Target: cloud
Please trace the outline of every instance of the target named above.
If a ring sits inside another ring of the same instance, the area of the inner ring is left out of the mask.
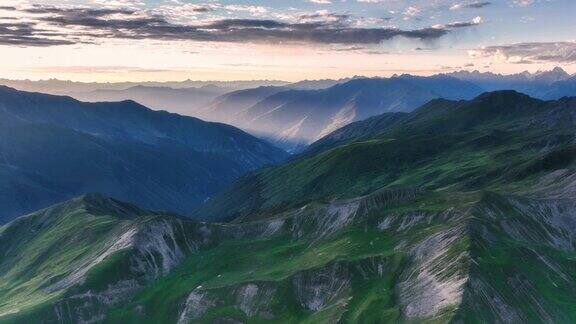
[[[436,25],[434,26],[435,28],[446,29],[452,29],[470,27],[482,24],[484,21],[482,17],[479,16],[474,18],[471,21],[467,22],[455,22],[447,24]]]
[[[135,13],[135,11],[130,9],[124,8],[113,9],[109,8],[91,9],[93,8],[61,8],[53,7],[35,6],[19,9],[15,8],[12,10],[17,10],[25,13],[38,14],[51,14],[60,16],[79,17],[91,17],[96,19],[101,18],[108,16],[117,14],[124,15],[131,15]]]
[[[48,30],[35,28],[35,24],[15,22],[17,23],[7,22],[0,22],[0,45],[31,46],[36,46],[40,47],[60,45],[68,45],[76,43],[71,40],[63,39],[64,35],[59,35]]]
[[[311,13],[307,13],[301,14],[296,17],[297,21],[301,23],[308,23],[313,22],[331,24],[339,24],[344,25],[352,23],[354,21],[353,17],[347,14],[338,14],[330,12],[326,10],[322,10]]]
[[[209,12],[214,11],[214,8],[210,6],[206,5],[203,5],[186,3],[172,8],[182,11],[184,11],[196,13],[205,13]]]
[[[523,7],[527,7],[533,4],[534,2],[534,0],[513,0],[512,3],[514,6]]]
[[[266,19],[228,19],[198,20],[193,24],[178,24],[167,20],[165,16],[153,12],[122,8],[96,8],[34,6],[26,8],[13,8],[21,12],[32,15],[32,22],[24,23],[16,30],[6,27],[0,31],[0,37],[15,37],[17,33],[28,38],[19,39],[21,45],[26,45],[26,39],[31,46],[40,46],[59,45],[108,39],[142,39],[180,41],[225,42],[242,43],[246,42],[276,44],[289,43],[328,44],[348,45],[377,44],[400,37],[428,42],[436,40],[448,34],[454,29],[474,26],[482,23],[481,18],[477,17],[471,22],[462,22],[410,30],[405,30],[389,27],[362,28],[354,25],[355,19],[348,15],[331,13],[326,11],[300,15],[293,21]],[[36,24],[49,27],[60,32],[52,37],[36,28]],[[251,7],[235,7],[236,10],[257,10]]]
[[[469,54],[473,57],[491,57],[499,61],[503,61],[513,63],[532,63],[543,62],[566,63],[576,63],[576,42],[530,42],[526,43],[520,43],[505,45],[487,47],[470,51]]]
[[[409,6],[404,10],[403,15],[407,17],[414,17],[420,15],[422,11],[420,8],[413,6]]]
[[[146,4],[142,1],[138,0],[92,0],[92,2],[96,4],[101,5],[108,7],[115,7],[130,8],[134,8],[143,6]]]
[[[264,14],[268,12],[268,9],[264,7],[260,6],[244,5],[228,5],[224,7],[226,10],[235,11],[248,12],[252,14],[258,15],[259,14]]]
[[[451,6],[450,9],[451,10],[473,9],[479,9],[483,8],[492,4],[491,2],[485,1],[479,2],[481,1],[477,1],[473,2],[467,2],[457,3]]]

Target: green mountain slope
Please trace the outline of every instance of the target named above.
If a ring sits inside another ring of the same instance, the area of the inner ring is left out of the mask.
[[[83,322],[136,323],[261,323],[265,322],[308,323],[449,322],[463,320],[467,322],[571,322],[576,320],[576,310],[572,301],[576,298],[575,211],[574,199],[530,199],[485,192],[450,194],[413,190],[388,190],[355,199],[313,204],[277,215],[267,220],[237,224],[202,224],[172,216],[154,214],[107,198],[89,196],[22,218],[2,228],[0,236],[1,257],[0,320],[4,323],[43,322],[72,323]]]
[[[214,217],[235,219],[228,223],[202,223],[172,215],[159,214],[101,196],[89,195],[17,219],[0,228],[0,323],[266,323],[270,322],[291,323],[521,323],[571,323],[576,321],[576,164],[575,139],[576,103],[573,99],[545,102],[512,92],[490,93],[469,101],[436,100],[391,124],[371,121],[340,139],[336,147],[323,147],[314,154],[309,152],[281,166],[263,169],[243,179],[200,211]]]
[[[142,284],[168,273],[184,256],[195,248],[184,240],[194,231],[178,218],[146,212],[134,206],[95,195],[90,195],[20,218],[0,229],[0,271],[2,275],[0,282],[0,316],[19,322],[23,312],[31,322],[40,322],[45,317],[60,321],[62,314],[72,308],[78,316],[73,322],[99,317],[107,306],[136,291]]]
[[[198,211],[198,215],[207,219],[258,219],[285,209],[299,207],[313,201],[327,201],[364,195],[382,188],[424,188],[432,190],[463,191],[486,189],[506,193],[522,193],[539,189],[539,181],[563,180],[574,173],[575,151],[576,99],[544,102],[512,91],[504,91],[485,94],[471,101],[435,100],[412,113],[392,118],[392,124],[370,120],[351,125],[350,136],[339,136],[348,130],[341,131],[311,147],[310,151],[281,166],[263,169],[241,179],[235,184],[211,200]],[[574,183],[569,181],[556,190],[574,192]],[[384,114],[381,119],[391,118]]]

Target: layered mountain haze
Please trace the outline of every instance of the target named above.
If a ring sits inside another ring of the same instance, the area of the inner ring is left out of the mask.
[[[96,90],[89,92],[82,92],[71,94],[76,99],[88,102],[94,102],[115,101],[132,100],[155,110],[168,110],[171,112],[189,116],[201,116],[201,109],[203,108],[219,96],[230,91],[230,89],[209,85],[199,88],[173,88],[159,87],[137,86],[121,90]]]
[[[213,87],[224,88],[230,91],[253,88],[263,86],[284,86],[291,83],[284,81],[264,80],[242,81],[219,81],[215,80],[207,81],[192,80],[157,82],[153,81],[137,82],[82,82],[56,79],[40,80],[22,80],[0,79],[0,84],[23,91],[38,92],[57,95],[69,95],[73,96],[78,93],[88,93],[100,90],[116,90],[120,91],[132,88],[142,87],[149,88],[180,89]]]
[[[338,80],[332,79],[310,80],[304,80],[289,84],[285,86],[295,90],[317,90],[324,89],[343,83],[347,82],[351,80],[359,78],[364,78],[360,76],[355,76],[351,78],[336,79]]]
[[[223,83],[219,86],[208,85],[192,88],[182,88],[183,82],[178,87],[170,88],[171,83],[164,83],[126,87],[127,84],[101,84],[101,88],[88,91],[62,92],[54,92],[67,94],[77,99],[91,102],[132,100],[156,110],[164,110],[201,118],[207,120],[230,124],[269,141],[285,150],[292,152],[299,152],[307,145],[346,124],[386,112],[395,111],[410,111],[434,98],[469,99],[481,93],[482,89],[469,82],[442,75],[423,77],[403,75],[390,78],[367,78],[359,77],[337,80],[307,80],[290,84],[272,85],[262,82],[263,86],[251,88],[246,84]],[[26,89],[48,87],[42,83],[8,82]],[[71,88],[92,89],[96,84],[81,84],[71,83]]]
[[[185,81],[180,82],[116,83],[105,84],[64,82],[55,80],[38,82],[1,80],[0,81],[24,89],[46,89],[51,93],[67,94],[77,99],[91,102],[133,100],[155,110],[165,110],[208,120],[230,124],[271,142],[285,150],[295,153],[302,151],[306,146],[333,131],[347,124],[387,112],[409,112],[432,99],[441,98],[457,100],[470,99],[486,91],[515,90],[540,99],[553,100],[576,95],[575,77],[558,67],[551,70],[504,75],[487,72],[463,71],[425,77],[406,74],[385,78],[372,78],[358,77],[336,80],[306,80],[294,83],[270,81],[218,82]]]
[[[233,125],[270,140],[273,143],[291,152],[297,152],[316,140],[349,123],[386,112],[396,112],[411,111],[432,99],[442,97],[452,99],[469,99],[481,93],[481,89],[471,83],[446,76],[422,77],[404,75],[399,77],[370,79],[364,78],[357,78],[321,90],[292,90],[282,91],[278,88],[271,88],[248,90],[218,99],[209,107],[210,111],[206,113],[207,118],[213,118]]]
[[[232,122],[238,118],[249,109],[261,101],[272,95],[288,90],[286,87],[265,86],[256,88],[240,90],[231,92],[218,97],[214,100],[202,110],[201,115],[208,118],[226,123]]]
[[[286,157],[286,153],[231,126],[206,122],[193,118],[149,109],[132,101],[109,103],[82,103],[71,98],[24,92],[0,86],[0,189],[3,208],[0,214],[0,221],[5,222],[15,217],[85,193],[98,192],[120,198],[153,209],[168,210],[188,215],[196,207],[239,176],[262,166],[279,162]]]

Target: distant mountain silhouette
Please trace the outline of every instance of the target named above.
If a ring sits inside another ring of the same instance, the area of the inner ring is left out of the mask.
[[[277,145],[289,151],[296,152],[312,142],[347,124],[386,112],[408,112],[435,98],[469,99],[483,92],[480,88],[469,82],[447,76],[421,77],[404,75],[391,78],[355,78],[343,83],[339,83],[326,89],[314,90],[287,90],[283,91],[279,88],[263,88],[241,91],[234,94],[220,97],[209,106],[204,116],[231,124],[268,139]]]
[[[166,110],[172,112],[190,116],[199,116],[199,110],[204,107],[217,97],[231,90],[228,88],[223,88],[215,86],[206,86],[198,88],[172,88],[162,87],[137,86],[121,90],[106,90],[102,89],[89,92],[74,93],[73,96],[76,99],[89,102],[116,101],[131,100],[135,101],[152,109],[159,110]]]
[[[497,74],[489,72],[482,73],[478,71],[461,71],[448,74],[450,76],[473,83],[480,87],[485,91],[508,90],[513,90],[528,94],[528,95],[545,100],[555,100],[565,96],[576,96],[576,76],[572,76],[560,67],[547,71],[539,71],[535,73],[525,72],[516,74],[508,75]]]

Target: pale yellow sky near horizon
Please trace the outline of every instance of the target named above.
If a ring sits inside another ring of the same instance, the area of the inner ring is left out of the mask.
[[[407,73],[421,75],[428,75],[465,69],[469,70],[492,71],[506,74],[550,69],[559,64],[551,63],[535,64],[515,64],[490,58],[473,58],[464,50],[449,53],[417,51],[404,51],[368,54],[364,52],[339,51],[301,46],[240,45],[220,43],[184,47],[181,43],[163,43],[147,44],[143,42],[122,44],[63,46],[44,48],[1,47],[0,78],[16,79],[44,80],[49,78],[86,82],[162,81],[197,80],[253,80],[260,79],[294,81],[307,79],[344,78],[358,75],[371,77]],[[576,67],[572,64],[560,65],[570,73],[576,73]]]
[[[565,20],[576,3],[564,0],[528,1],[502,0],[475,7],[463,0],[408,0],[400,2],[331,1],[330,5],[290,0],[291,5],[262,0],[246,1],[241,6],[234,0],[197,1],[193,0],[122,0],[113,2],[98,0],[37,1],[33,0],[0,0],[0,78],[40,80],[55,79],[88,82],[211,80],[253,80],[260,79],[294,81],[309,79],[336,79],[356,76],[388,76],[405,73],[427,75],[460,70],[476,70],[507,74],[529,71],[548,70],[558,65],[570,73],[576,73],[576,25]],[[309,38],[294,45],[298,35]],[[375,40],[370,38],[373,33],[384,36]],[[61,42],[66,44],[43,44],[42,41]],[[217,23],[206,30],[197,27]],[[184,28],[181,32],[170,32],[171,28]],[[388,37],[387,33],[398,33],[402,36]]]

